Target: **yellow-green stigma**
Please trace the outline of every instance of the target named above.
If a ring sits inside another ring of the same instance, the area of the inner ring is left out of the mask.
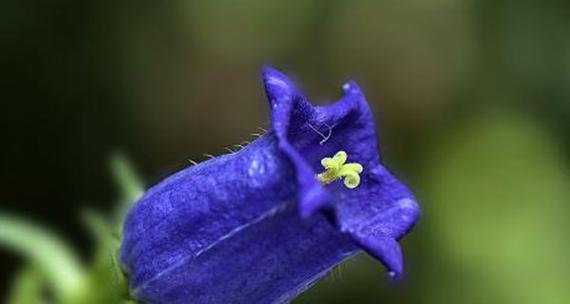
[[[326,171],[317,175],[318,180],[325,185],[329,184],[338,179],[344,179],[344,184],[347,188],[352,189],[356,188],[360,183],[360,178],[359,174],[363,171],[362,165],[358,163],[345,163],[347,159],[347,153],[343,151],[338,151],[332,158],[328,157],[323,158],[321,161],[322,166],[326,169]]]

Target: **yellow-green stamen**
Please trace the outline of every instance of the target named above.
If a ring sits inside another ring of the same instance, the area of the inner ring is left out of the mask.
[[[347,159],[347,153],[343,151],[338,151],[332,158],[328,157],[323,158],[321,161],[322,166],[326,169],[326,171],[317,175],[318,180],[325,185],[329,184],[338,179],[344,178],[344,184],[347,188],[352,189],[356,188],[360,183],[360,178],[359,174],[363,171],[362,165],[358,163],[345,163]]]

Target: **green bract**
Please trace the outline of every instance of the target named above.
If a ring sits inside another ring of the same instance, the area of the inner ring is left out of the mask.
[[[83,218],[95,241],[95,252],[90,263],[83,263],[67,243],[44,227],[19,217],[0,213],[0,245],[24,256],[27,263],[14,279],[8,300],[8,304],[35,304],[49,302],[68,304],[129,303],[135,303],[129,298],[125,279],[116,262],[116,255],[120,242],[120,227],[125,211],[143,193],[143,187],[126,159],[117,153],[112,157],[111,168],[121,191],[114,220],[110,220],[92,211],[83,213]],[[45,289],[52,298],[45,299]]]

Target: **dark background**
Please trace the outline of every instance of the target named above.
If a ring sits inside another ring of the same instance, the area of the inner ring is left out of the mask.
[[[300,80],[315,103],[327,102],[340,96],[340,85],[349,78],[360,82],[376,115],[385,163],[415,190],[425,213],[421,223],[404,241],[408,278],[401,286],[390,285],[381,266],[364,255],[342,266],[315,288],[300,297],[297,303],[380,303],[570,303],[570,263],[569,256],[570,150],[570,1],[492,0],[337,1],[321,0],[289,1],[142,1],[126,0],[74,1],[4,0],[0,5],[1,128],[0,211],[25,216],[52,229],[88,257],[92,244],[78,215],[84,207],[109,211],[118,192],[109,175],[109,155],[114,151],[124,151],[150,186],[173,171],[187,166],[189,158],[200,162],[203,153],[222,154],[226,147],[246,140],[268,123],[266,103],[260,80],[260,68],[266,64],[276,65]],[[4,249],[0,253],[0,294],[4,294],[23,260]]]

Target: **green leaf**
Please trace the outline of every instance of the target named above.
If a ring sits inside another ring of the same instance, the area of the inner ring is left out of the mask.
[[[141,180],[126,157],[120,153],[115,153],[111,155],[111,163],[110,163],[113,176],[119,188],[119,200],[116,212],[116,216],[117,224],[121,225],[127,212],[134,202],[135,202],[141,197],[144,192],[144,187]]]
[[[43,279],[39,270],[33,266],[27,266],[17,274],[12,284],[9,298],[7,304],[39,304],[43,302],[42,295]]]
[[[96,294],[90,295],[90,299],[97,299],[96,303],[115,303],[127,299],[129,295],[127,281],[120,268],[118,263],[117,256],[120,244],[119,237],[114,232],[113,225],[99,214],[92,211],[86,211],[83,217],[96,242],[95,252],[90,270],[90,285]]]
[[[0,214],[0,245],[26,256],[33,265],[35,265],[45,278],[48,285],[53,291],[54,295],[59,303],[73,303],[82,292],[85,287],[85,274],[82,266],[72,250],[60,239],[42,227],[38,226],[33,223],[14,216]]]

